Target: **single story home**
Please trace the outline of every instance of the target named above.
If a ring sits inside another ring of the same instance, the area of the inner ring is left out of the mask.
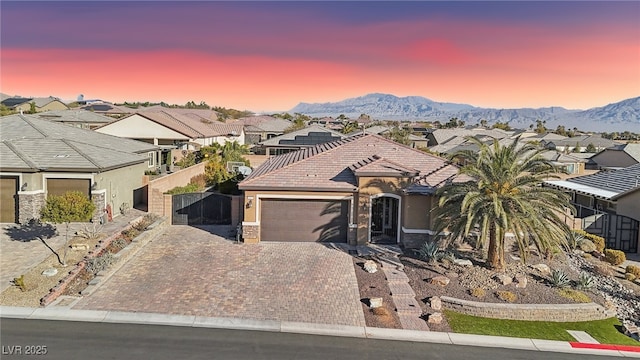
[[[576,209],[575,219],[579,221],[581,226],[586,231],[604,237],[606,241],[606,247],[632,253],[639,253],[640,213],[640,163],[623,169],[599,172],[594,174],[576,177],[564,180],[555,180],[545,181],[543,185],[553,187],[562,190],[571,196],[572,202]]]
[[[34,98],[14,97],[10,97],[2,100],[1,104],[6,106],[10,109],[20,112],[27,112],[31,111],[31,104],[34,104],[36,112],[42,112],[54,110],[66,110],[70,108],[58,98],[52,96],[48,97],[38,97]]]
[[[244,192],[244,220],[242,224],[242,235],[245,243],[256,243],[260,241],[289,241],[342,242],[354,245],[370,243],[408,244],[426,240],[434,233],[430,211],[436,203],[435,191],[449,181],[458,181],[458,168],[439,157],[397,143],[378,135],[360,134],[270,158],[238,185]]]
[[[143,178],[144,172],[153,166],[150,160],[155,158],[159,148],[151,144],[98,133],[93,131],[69,126],[41,119],[35,115],[14,114],[0,118],[0,191],[1,201],[0,223],[26,223],[31,219],[39,217],[40,210],[44,204],[48,195],[60,195],[68,191],[80,191],[90,197],[96,206],[95,220],[99,220],[103,215],[106,208],[110,208],[113,215],[118,215],[120,208],[128,208],[142,202],[144,197]]]
[[[38,116],[43,119],[64,124],[67,125],[92,130],[112,122],[116,120],[114,118],[89,111],[80,109],[71,109],[69,110],[55,110],[39,113]]]
[[[246,138],[245,143],[249,145],[254,145],[271,138],[285,134],[285,131],[293,124],[288,120],[261,114],[260,116],[254,116],[244,117],[232,122],[226,122],[229,124],[238,124],[243,126]]]
[[[582,135],[558,140],[544,140],[540,142],[545,148],[556,150],[562,152],[588,152],[590,146],[597,152],[619,144],[612,140],[603,138],[599,135]]]
[[[594,164],[596,169],[608,169],[608,170],[624,168],[640,163],[640,143],[629,143],[625,144],[619,144],[605,149],[591,157],[591,160]]]
[[[175,149],[181,150],[185,153],[189,151],[197,151],[203,146],[209,146],[215,144],[223,145],[227,142],[237,142],[244,145],[245,135],[242,125],[224,123],[217,121],[186,114],[169,108],[158,111],[142,111],[129,115],[96,129],[100,133],[147,142],[163,148],[162,155],[153,161],[163,171],[174,162],[170,152]]]

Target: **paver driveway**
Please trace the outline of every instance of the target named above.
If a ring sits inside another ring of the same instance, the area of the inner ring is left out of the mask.
[[[131,311],[219,317],[232,317],[364,326],[365,322],[361,307],[356,277],[351,258],[348,254],[317,243],[280,243],[238,244],[215,235],[209,230],[185,226],[171,226],[161,235],[148,244],[143,249],[91,295],[79,301],[73,308],[85,309]]]

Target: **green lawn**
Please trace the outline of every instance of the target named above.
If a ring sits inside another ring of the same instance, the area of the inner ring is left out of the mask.
[[[584,331],[603,344],[630,345],[640,346],[640,343],[620,333],[616,327],[621,325],[617,318],[611,318],[602,320],[582,322],[557,322],[525,321],[494,319],[471,316],[445,310],[444,313],[453,332],[462,333],[501,336],[566,341],[576,341],[566,330],[573,330]]]

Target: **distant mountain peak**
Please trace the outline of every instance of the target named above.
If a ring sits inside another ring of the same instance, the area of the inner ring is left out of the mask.
[[[421,96],[411,96],[399,97],[391,94],[381,93],[370,93],[359,97],[349,98],[338,102],[318,103],[300,103],[290,111],[318,117],[327,116],[335,117],[343,114],[353,119],[364,113],[375,119],[384,120],[407,120],[448,121],[453,116],[469,124],[474,124],[483,119],[491,123],[499,121],[508,123],[517,128],[527,128],[538,120],[546,121],[546,126],[550,128],[559,125],[571,128],[575,127],[587,131],[627,131],[640,132],[640,97],[627,99],[601,107],[584,110],[570,110],[557,106],[538,108],[523,108],[509,109],[479,108],[472,105],[442,102],[437,102]]]

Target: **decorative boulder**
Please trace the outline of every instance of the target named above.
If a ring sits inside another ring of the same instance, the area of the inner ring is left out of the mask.
[[[383,298],[379,297],[369,298],[369,307],[373,309],[373,308],[377,308],[382,307],[383,303]]]
[[[452,262],[454,262],[454,264],[461,266],[473,266],[473,264],[470,260],[466,259],[456,259]]]
[[[51,269],[47,269],[42,272],[42,275],[49,277],[56,275],[58,272],[58,270],[54,268],[49,268]]]
[[[517,280],[516,288],[526,288],[528,280],[525,274],[518,274],[515,276],[516,282]]]
[[[442,313],[436,312],[437,313],[430,314],[428,317],[428,318],[427,322],[431,324],[439,324],[442,322],[443,318],[443,317]]]
[[[496,275],[495,279],[503,285],[508,285],[512,283],[512,277],[504,274],[503,274]]]
[[[435,310],[441,310],[442,308],[442,303],[441,299],[437,296],[434,296],[430,298],[430,307]]]
[[[377,272],[377,264],[372,260],[366,260],[363,267],[365,271],[366,271],[369,273],[373,273]]]
[[[431,284],[439,285],[444,287],[445,286],[450,282],[450,279],[445,276],[437,276],[430,279],[430,281]]]
[[[549,275],[551,274],[551,270],[548,265],[541,263],[540,264],[532,265],[532,269],[533,268],[537,270],[542,274],[545,275]]]

